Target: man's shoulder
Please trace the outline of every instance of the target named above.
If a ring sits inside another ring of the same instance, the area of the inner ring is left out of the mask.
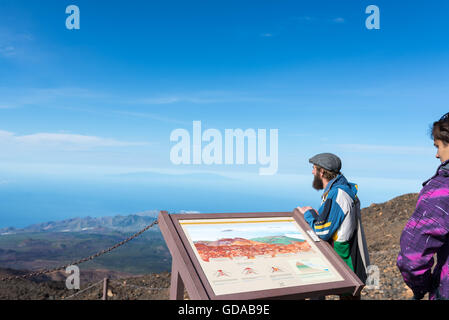
[[[339,188],[333,188],[332,190],[332,194],[329,193],[328,199],[332,199],[332,202],[340,208],[342,212],[350,212],[354,206],[355,197],[353,197],[351,191],[346,188],[342,187],[337,187]]]
[[[337,185],[339,186],[335,186],[329,190],[328,194],[328,198],[332,198],[335,199],[338,197],[352,202],[354,200],[352,196],[352,192],[349,186],[341,185]]]

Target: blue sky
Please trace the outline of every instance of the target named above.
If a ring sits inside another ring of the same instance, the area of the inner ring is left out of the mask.
[[[69,215],[128,213],[149,209],[196,210],[203,212],[221,212],[289,210],[298,205],[319,205],[319,194],[311,189],[311,167],[307,160],[318,152],[334,152],[343,159],[343,172],[349,180],[359,183],[362,206],[387,200],[402,193],[419,191],[420,183],[432,175],[439,163],[427,131],[430,125],[447,111],[449,92],[449,51],[447,13],[448,1],[235,1],[46,1],[0,0],[0,162],[1,226],[7,224],[21,225],[42,220],[64,218]],[[194,120],[201,121],[204,128],[279,129],[279,170],[275,176],[263,177],[258,175],[259,166],[191,165],[174,166],[170,161],[170,133],[179,127],[191,131]],[[65,8],[72,4],[80,6],[81,30],[67,30]],[[365,9],[370,3],[380,7],[380,30],[367,30]],[[75,210],[60,210],[76,196]],[[159,191],[151,194],[141,193],[142,189]],[[59,200],[50,205],[60,192]]]

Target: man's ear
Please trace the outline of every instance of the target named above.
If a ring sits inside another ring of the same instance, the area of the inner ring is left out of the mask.
[[[319,177],[322,178],[324,177],[324,171],[325,170],[321,169],[319,171]]]

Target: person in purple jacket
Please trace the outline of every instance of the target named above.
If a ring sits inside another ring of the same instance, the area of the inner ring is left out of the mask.
[[[431,136],[434,140],[434,144],[438,151],[436,157],[442,161],[435,175],[424,183],[418,199],[415,211],[406,225],[401,235],[400,244],[401,249],[397,259],[397,265],[406,284],[410,287],[414,294],[414,299],[421,300],[427,292],[430,300],[449,299],[449,112],[433,124]],[[438,261],[432,271],[435,253]]]

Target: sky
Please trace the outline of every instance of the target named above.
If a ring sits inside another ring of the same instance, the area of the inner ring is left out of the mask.
[[[410,192],[419,192],[422,182],[432,175],[439,164],[428,127],[448,111],[449,83],[449,51],[447,14],[449,3],[445,1],[196,1],[0,0],[0,227],[25,225],[75,216],[126,214],[154,209],[189,210],[202,212],[289,211],[300,205],[320,206],[320,193],[312,189],[312,169],[307,159],[320,152],[333,152],[342,159],[342,171],[349,180],[358,184],[362,207]],[[193,121],[201,121],[203,131],[214,128],[224,136],[226,129],[278,130],[278,165],[275,175],[259,176],[260,164],[174,164],[169,157],[175,143],[169,140],[173,130],[183,129],[193,134]],[[380,29],[367,30],[365,8],[373,3],[380,9]],[[66,8],[74,4],[80,9],[80,29],[68,30]]]

